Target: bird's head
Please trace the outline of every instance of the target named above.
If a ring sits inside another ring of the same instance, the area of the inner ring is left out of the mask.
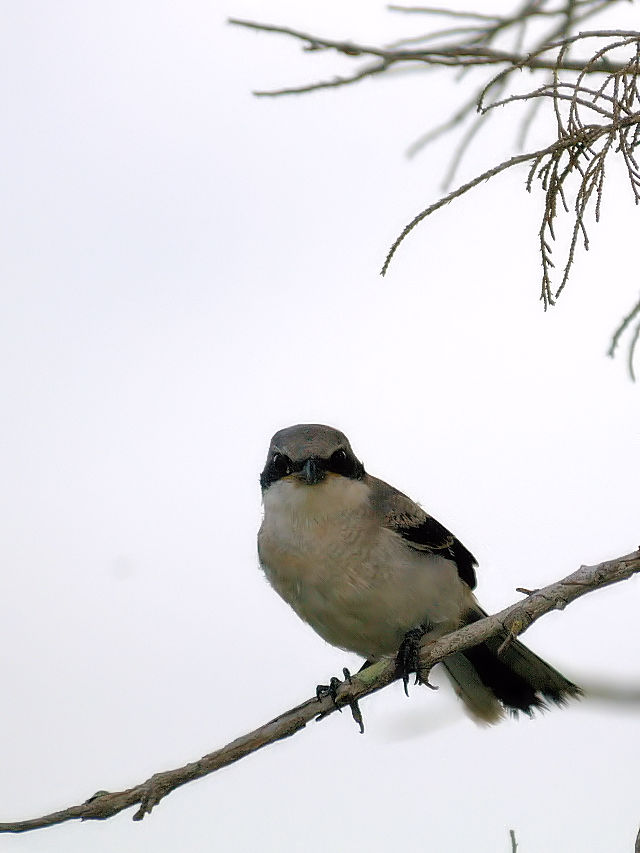
[[[346,436],[338,430],[327,426],[315,424],[300,424],[279,430],[271,440],[265,467],[260,476],[260,481],[263,493],[274,483],[287,478],[301,485],[312,486],[323,481],[329,476],[337,476],[355,480],[363,479],[364,467],[354,454]]]

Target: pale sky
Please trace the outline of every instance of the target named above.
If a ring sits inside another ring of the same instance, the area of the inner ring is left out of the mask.
[[[2,601],[0,672],[2,695],[0,821],[29,818],[82,801],[99,789],[119,790],[199,757],[312,695],[316,685],[359,659],[325,644],[270,589],[258,567],[254,541],[261,515],[258,477],[272,432],[295,422],[322,422],[343,429],[368,470],[408,493],[455,533],[480,559],[478,598],[491,611],[518,600],[516,586],[541,587],[579,567],[627,553],[639,544],[640,390],[628,380],[623,361],[605,358],[610,334],[639,294],[633,250],[640,220],[621,175],[612,168],[600,226],[591,227],[592,249],[578,254],[573,276],[557,307],[545,315],[538,300],[540,268],[536,239],[542,198],[524,191],[525,172],[506,175],[443,210],[406,240],[385,280],[377,274],[387,249],[404,224],[435,198],[454,142],[450,137],[410,162],[403,152],[465,92],[438,75],[416,73],[298,98],[257,101],[249,92],[331,76],[352,67],[333,55],[304,55],[292,41],[228,27],[227,16],[246,17],[369,42],[424,29],[424,22],[395,17],[369,0],[293,3],[289,0],[58,2],[1,2],[2,161],[0,367],[3,408],[0,466]],[[639,712],[589,703],[486,729],[474,725],[444,682],[439,692],[394,686],[362,703],[367,733],[362,737],[346,712],[168,796],[143,823],[131,823],[133,809],[101,823],[74,823],[0,840],[1,850],[77,853],[219,851],[509,851],[508,828],[515,828],[522,853],[631,850],[640,820],[637,798]],[[638,685],[638,579],[592,595],[534,625],[524,641],[572,678]],[[517,127],[508,116],[477,141],[460,179],[510,155]]]

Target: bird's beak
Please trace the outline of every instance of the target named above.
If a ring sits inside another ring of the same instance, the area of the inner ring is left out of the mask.
[[[325,473],[319,464],[318,459],[314,457],[310,457],[304,464],[300,472],[300,476],[306,484],[311,485],[316,484],[325,478]]]

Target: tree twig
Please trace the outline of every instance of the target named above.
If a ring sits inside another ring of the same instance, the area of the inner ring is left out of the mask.
[[[109,818],[130,807],[140,805],[132,818],[139,821],[170,792],[187,783],[199,779],[233,763],[266,746],[295,734],[315,718],[325,718],[339,708],[351,705],[401,677],[394,660],[381,660],[339,685],[335,703],[331,697],[310,699],[245,735],[195,761],[178,768],[156,774],[145,782],[119,792],[99,791],[83,803],[40,817],[26,820],[0,823],[0,833],[19,833],[63,823],[72,820],[100,820]],[[585,566],[562,580],[532,592],[527,598],[493,615],[465,627],[434,642],[425,637],[420,650],[420,665],[425,673],[449,655],[470,648],[501,632],[514,637],[525,631],[533,622],[550,611],[560,609],[585,594],[629,578],[640,571],[640,550],[591,567]]]
[[[613,358],[621,337],[636,317],[640,316],[640,300],[638,300],[628,315],[624,317],[612,337],[609,349],[607,354]],[[640,336],[640,322],[638,322],[634,328],[628,350],[628,370],[633,381],[635,381],[635,374],[633,361],[635,352]]]
[[[469,94],[447,119],[420,136],[407,151],[411,157],[444,133],[460,131],[460,142],[452,148],[451,162],[442,185],[448,189],[456,170],[481,127],[489,122],[499,106],[506,107],[522,101],[530,105],[521,126],[521,140],[545,101],[551,104],[557,140],[538,152],[505,160],[423,210],[406,226],[391,247],[382,269],[383,276],[400,243],[422,219],[488,178],[526,160],[533,163],[526,186],[530,191],[533,179],[539,180],[544,192],[544,210],[537,238],[542,265],[541,296],[545,309],[554,304],[568,282],[579,246],[589,249],[587,214],[593,211],[597,223],[602,206],[606,161],[623,159],[636,205],[640,203],[640,168],[637,158],[640,135],[640,32],[636,30],[603,29],[578,31],[584,22],[617,4],[620,0],[523,0],[510,14],[493,15],[435,7],[388,6],[393,12],[443,18],[453,25],[437,28],[420,35],[410,35],[384,46],[329,39],[287,27],[231,18],[230,23],[259,31],[283,34],[305,44],[307,50],[332,50],[362,63],[354,73],[297,86],[254,92],[260,96],[282,96],[350,85],[366,78],[385,75],[397,67],[422,65],[426,70],[457,69],[459,78],[471,71],[485,68],[492,69],[488,80]],[[557,222],[569,213],[574,220],[566,239],[559,283],[554,281],[557,269],[553,255]],[[516,71],[546,72],[547,83],[523,94],[517,90]],[[640,322],[630,329],[627,362],[630,377],[635,380],[634,355],[640,341]],[[595,39],[602,47],[581,60],[573,55],[575,47],[588,47]],[[629,323],[626,318],[614,334],[610,355]],[[585,86],[586,78],[599,80],[604,74],[604,83]],[[512,91],[503,94],[508,83]]]
[[[227,23],[259,31],[283,34],[307,43],[311,49],[316,50],[320,48],[329,49],[350,57],[371,56],[383,60],[386,69],[398,63],[422,63],[429,65],[467,68],[505,64],[512,67],[551,71],[555,70],[580,72],[584,70],[587,60],[564,60],[559,65],[555,57],[544,58],[541,54],[557,46],[551,43],[535,54],[515,52],[468,44],[455,44],[416,50],[382,48],[363,44],[324,38],[283,26],[264,24],[249,20],[230,18]],[[301,93],[334,86],[333,81],[319,82],[305,86],[253,92],[258,96],[277,96]],[[624,66],[603,62],[590,66],[589,73],[612,73]],[[350,78],[344,78],[346,82],[362,79],[367,74],[359,73]]]
[[[536,169],[545,157],[551,156],[557,159],[564,152],[572,148],[582,148],[591,145],[601,137],[615,133],[620,129],[637,125],[640,121],[640,112],[605,125],[596,126],[592,125],[577,132],[572,136],[565,137],[542,149],[515,156],[489,169],[432,204],[420,212],[406,225],[389,250],[381,270],[381,275],[385,275],[392,260],[399,246],[413,229],[428,216],[475,187],[506,170],[532,160]],[[548,304],[553,304],[554,296],[548,299]]]

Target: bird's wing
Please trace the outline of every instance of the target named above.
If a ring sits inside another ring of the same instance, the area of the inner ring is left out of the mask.
[[[475,567],[477,562],[473,555],[452,533],[408,497],[383,481],[367,475],[371,485],[372,501],[378,511],[382,513],[384,526],[399,534],[412,549],[438,555],[455,562],[459,576],[471,589],[475,589],[476,581]]]

